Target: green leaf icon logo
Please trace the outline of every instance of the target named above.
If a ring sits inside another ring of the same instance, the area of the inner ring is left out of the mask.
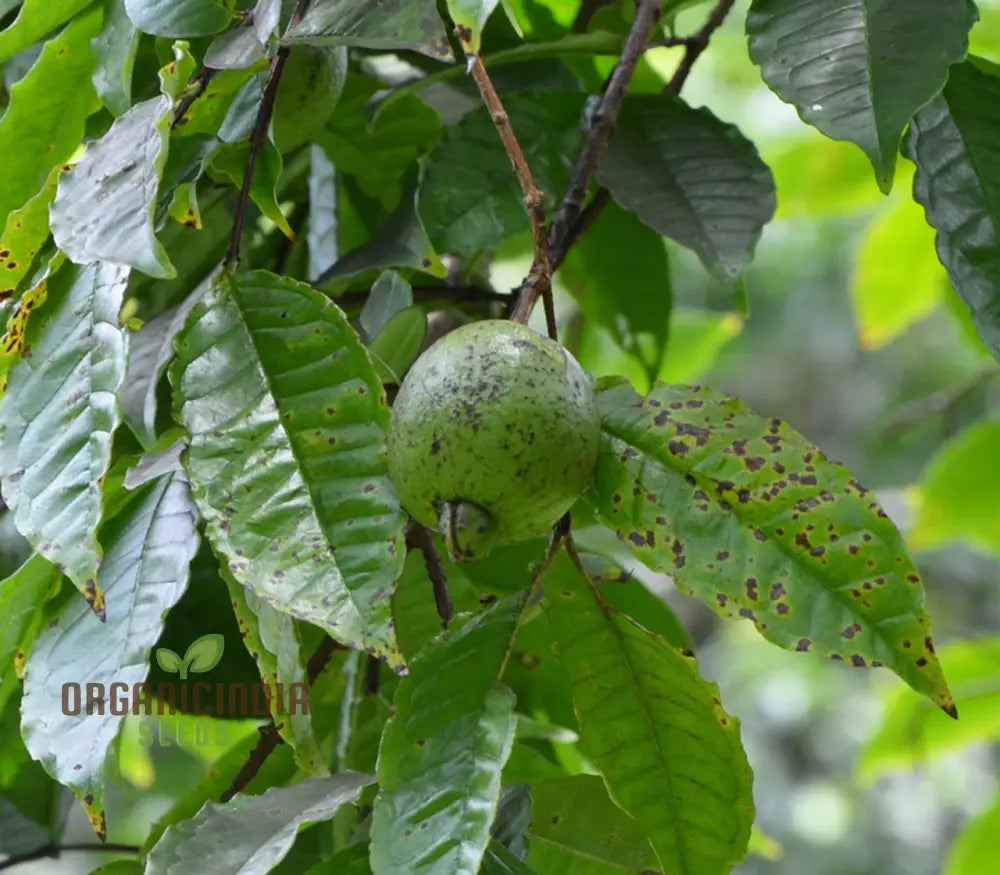
[[[173,651],[168,648],[158,648],[155,654],[156,660],[162,670],[172,673],[179,673],[181,680],[185,680],[189,672],[198,673],[208,672],[218,664],[224,651],[224,636],[217,633],[209,633],[191,643],[182,659]]]

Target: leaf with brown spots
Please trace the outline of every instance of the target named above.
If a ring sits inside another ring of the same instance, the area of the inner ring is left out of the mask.
[[[402,666],[390,615],[391,589],[401,570],[404,556],[403,515],[386,471],[385,435],[389,417],[380,383],[362,345],[341,310],[306,285],[259,270],[235,280],[226,279],[195,304],[176,343],[178,357],[170,371],[176,414],[192,436],[184,461],[209,538],[235,578],[276,609],[320,626],[341,642],[387,659],[396,669]]]
[[[803,649],[801,641],[810,641],[809,651],[857,665],[886,665],[954,717],[955,705],[930,642],[930,622],[923,608],[924,590],[900,534],[873,497],[844,467],[831,461],[783,421],[758,417],[742,401],[705,387],[683,387],[658,383],[644,399],[621,379],[606,380],[598,396],[605,438],[595,477],[594,497],[601,516],[639,560],[653,569],[673,574],[678,585],[727,617],[747,616],[767,639],[787,649]],[[632,538],[633,532],[655,532],[652,544]],[[685,453],[671,449],[677,442],[686,445]],[[651,493],[660,497],[654,504],[645,497]]]
[[[50,172],[45,186],[21,208],[13,211],[7,217],[0,239],[0,289],[13,291],[28,273],[35,257],[49,235],[49,206],[55,196],[60,167],[54,167]]]
[[[31,319],[18,343],[23,344],[22,357],[12,361],[7,377],[7,391],[0,400],[0,485],[17,527],[35,549],[60,566],[100,614],[102,596],[95,584],[101,553],[96,531],[102,517],[101,479],[109,467],[113,435],[121,419],[115,396],[125,373],[127,338],[117,322],[129,271],[96,262],[84,269],[68,265],[47,281],[48,301],[38,318]],[[30,298],[21,301],[21,311],[27,313]]]
[[[611,607],[566,551],[559,553],[543,578],[546,610],[554,635],[558,656],[570,676],[583,753],[600,768],[611,797],[640,824],[658,856],[663,871],[678,875],[724,875],[745,855],[753,819],[752,776],[739,736],[739,722],[722,710],[716,687],[699,677],[695,662]]]
[[[448,11],[455,25],[455,33],[465,51],[474,54],[479,52],[482,32],[489,17],[498,4],[498,0],[447,0]]]

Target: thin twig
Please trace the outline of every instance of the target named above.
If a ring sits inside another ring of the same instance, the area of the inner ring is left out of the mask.
[[[593,16],[601,7],[609,5],[616,0],[582,0],[582,2],[572,26],[573,31],[577,33],[582,33],[586,32]]]
[[[698,32],[687,40],[685,44],[685,53],[674,75],[664,88],[663,93],[668,96],[678,96],[698,58],[707,47],[713,34],[723,23],[735,3],[735,0],[719,0],[705,24]]]
[[[1000,370],[991,366],[961,382],[901,406],[887,425],[887,434],[894,436],[914,424],[933,415],[949,412],[965,399],[996,378],[1000,376]]]
[[[31,851],[10,856],[0,862],[0,870],[11,868],[29,862],[46,858],[58,858],[65,852],[85,851],[90,852],[116,852],[138,854],[141,849],[135,845],[116,843],[73,843],[60,845],[51,843]]]
[[[555,214],[549,236],[550,250],[557,250],[580,213],[583,201],[592,177],[614,129],[627,91],[640,57],[645,49],[651,32],[662,12],[663,0],[640,0],[635,18],[621,55],[592,118],[588,135],[574,168],[570,183]]]
[[[171,130],[180,125],[185,115],[192,105],[204,92],[208,85],[220,70],[209,67],[203,67],[192,79],[185,93],[180,99],[174,111],[170,125]]]
[[[226,269],[232,269],[238,263],[240,246],[256,163],[267,136],[278,88],[290,49],[283,45],[277,52],[271,64],[268,78],[251,134],[248,157],[244,172],[244,176],[235,211],[232,231],[225,261]],[[298,0],[292,12],[289,27],[293,26],[302,20],[311,0]]]
[[[406,527],[406,541],[408,549],[416,549],[422,552],[426,569],[432,585],[436,609],[444,627],[447,627],[454,615],[454,606],[447,585],[446,575],[431,533],[427,528],[412,519]]]
[[[533,295],[532,306],[539,296],[544,297],[548,332],[554,340],[557,336],[554,309],[551,298],[551,269],[548,250],[548,233],[545,220],[544,195],[535,182],[532,172],[514,132],[508,115],[478,54],[467,53],[469,71],[477,85],[510,160],[522,190],[525,206],[531,218],[533,242],[533,263],[523,287],[530,289]],[[525,322],[530,314],[530,307],[525,314],[516,307],[510,318],[516,321]]]
[[[512,293],[506,293],[471,285],[434,285],[430,286],[412,286],[413,300],[426,301],[436,301],[443,300],[457,302],[494,302],[511,303]],[[343,293],[331,299],[340,307],[356,306],[363,303],[371,293],[369,289]]]
[[[269,723],[259,728],[260,738],[246,761],[229,786],[220,797],[220,802],[225,803],[244,790],[258,773],[264,762],[277,747],[284,742],[272,716]],[[308,661],[306,671],[308,684],[312,686],[326,667],[333,653],[344,646],[328,635],[326,635]]]

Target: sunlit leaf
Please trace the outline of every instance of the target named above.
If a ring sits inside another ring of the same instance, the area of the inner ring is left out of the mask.
[[[337,229],[338,225],[335,166],[328,158],[322,148],[314,144],[310,148],[309,203],[309,215],[307,225],[307,240],[309,256],[308,279],[314,281],[333,265],[338,255]]]
[[[91,0],[24,0],[14,22],[0,33],[0,61],[4,61],[46,36],[90,5]],[[90,15],[85,17],[90,19],[88,26],[96,26],[100,20],[99,16]],[[75,80],[66,80],[66,86],[71,88],[76,86]]]
[[[379,382],[357,338],[341,311],[306,285],[259,270],[235,280],[225,280],[195,305],[177,342],[178,358],[171,370],[176,414],[192,436],[185,462],[210,539],[235,578],[275,608],[319,625],[340,641],[379,654],[397,666],[401,663],[391,625],[389,595],[403,560],[403,516],[386,473],[385,438],[388,416]]]
[[[48,180],[42,190],[28,201],[25,206],[8,214],[0,239],[0,266],[2,281],[0,300],[10,296],[23,278],[27,275],[35,257],[49,235],[49,206],[55,197],[58,178],[61,168],[55,166],[50,172]]]
[[[190,37],[211,35],[225,29],[233,19],[232,11],[226,8],[226,4],[217,0],[124,0],[127,14],[136,28],[145,33],[162,37]]]
[[[11,211],[21,207],[43,187],[52,168],[63,163],[72,156],[82,138],[86,117],[96,107],[97,99],[89,80],[93,59],[90,42],[100,26],[100,10],[96,7],[80,16],[58,36],[46,42],[39,57],[25,76],[10,87],[9,103],[0,119],[0,155],[4,155],[4,173],[0,175],[0,215],[4,220]],[[42,0],[35,6],[47,4],[51,0]]]
[[[28,323],[25,343],[32,353],[15,361],[9,370],[7,390],[0,403],[0,484],[19,529],[37,550],[64,570],[99,615],[104,611],[104,600],[96,581],[101,552],[95,532],[101,519],[101,480],[110,462],[112,436],[121,418],[115,394],[124,376],[127,344],[117,320],[129,271],[107,265],[96,264],[80,269],[66,268],[48,282],[48,299],[42,312]]]
[[[192,818],[168,827],[147,857],[145,872],[149,875],[166,875],[187,869],[210,872],[214,875],[265,875],[284,858],[294,843],[297,831],[302,824],[329,820],[339,807],[354,800],[363,788],[373,780],[372,776],[354,772],[342,772],[333,776],[316,778],[285,787],[274,787],[259,796],[238,796],[226,805],[209,802]]]
[[[67,601],[56,619],[37,640],[26,664],[21,728],[29,750],[55,779],[70,787],[85,804],[96,832],[103,838],[105,832],[104,789],[112,747],[130,705],[132,685],[144,681],[149,670],[148,656],[163,627],[163,615],[180,597],[187,585],[189,564],[198,547],[195,512],[182,474],[163,477],[106,530],[109,547],[97,579],[107,598],[107,619],[103,626],[80,599]],[[77,684],[80,707],[67,713],[63,701],[65,684]],[[89,713],[86,701],[97,689],[104,704],[98,713]]]
[[[993,418],[974,424],[942,446],[928,463],[919,480],[914,497],[916,508],[915,520],[908,534],[910,545],[916,549],[934,548],[952,541],[959,541],[1000,556],[1000,466],[996,465],[997,449],[1000,445],[1000,419]]]
[[[570,677],[583,750],[600,768],[612,799],[637,821],[665,871],[686,875],[723,875],[745,855],[754,809],[751,788],[752,776],[739,738],[739,722],[720,708],[717,688],[699,677],[693,660],[611,608],[570,558],[562,552],[543,577],[546,609],[556,640],[558,654]]]
[[[595,498],[601,517],[645,565],[673,575],[678,585],[701,599],[724,617],[748,617],[765,638],[789,650],[810,651],[858,666],[885,665],[951,715],[955,707],[933,647],[921,579],[906,552],[903,538],[873,496],[843,466],[833,462],[781,420],[758,417],[740,400],[704,387],[682,387],[659,383],[644,399],[625,383],[611,379],[597,396],[605,437],[595,477]]]
[[[451,18],[455,25],[455,31],[465,51],[471,53],[479,53],[483,28],[497,4],[499,0],[447,0],[447,7]]]
[[[751,59],[758,65],[767,84],[785,101],[794,105],[803,119],[834,139],[851,141],[861,147],[871,160],[879,186],[885,193],[891,189],[901,135],[913,114],[940,90],[948,76],[949,66],[963,59],[967,49],[967,34],[974,20],[974,8],[965,0],[911,0],[905,3],[888,3],[872,0],[753,0],[747,20]]]

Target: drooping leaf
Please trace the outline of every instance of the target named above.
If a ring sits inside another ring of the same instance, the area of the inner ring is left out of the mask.
[[[427,316],[421,307],[411,306],[395,314],[369,345],[369,351],[383,380],[400,383],[402,377],[418,356],[427,332]]]
[[[178,358],[171,370],[176,414],[192,436],[185,462],[210,539],[236,579],[275,608],[319,625],[340,641],[381,655],[396,667],[400,664],[390,620],[390,594],[403,560],[403,516],[386,473],[385,435],[388,419],[379,382],[357,338],[341,311],[306,285],[259,270],[237,279],[226,279],[195,305],[177,342]]]
[[[395,271],[384,271],[373,284],[359,316],[358,322],[364,339],[370,342],[383,330],[391,319],[404,309],[413,305],[412,286]]]
[[[787,649],[816,652],[857,666],[886,665],[953,716],[955,707],[934,651],[921,578],[907,555],[902,537],[869,491],[781,420],[760,418],[739,400],[704,387],[681,387],[658,383],[646,398],[639,397],[627,383],[611,380],[597,396],[605,437],[595,477],[595,498],[599,514],[643,564],[673,575],[679,587],[703,600],[724,617],[749,617],[765,638]]]
[[[474,54],[479,52],[481,43],[482,31],[489,17],[497,5],[498,0],[447,0],[448,11],[455,25],[455,31],[465,51]]]
[[[196,514],[182,473],[165,476],[147,490],[146,494],[109,526],[108,549],[97,580],[107,596],[107,621],[102,626],[80,599],[66,602],[55,621],[37,640],[26,665],[22,711],[22,733],[29,750],[55,779],[69,787],[84,803],[96,832],[103,838],[106,828],[104,813],[105,773],[114,742],[130,705],[132,685],[144,681],[149,670],[148,656],[163,627],[163,615],[180,597],[187,585],[189,564],[197,549]],[[86,702],[95,689],[103,690],[101,712],[90,714]],[[63,708],[64,685],[76,685],[75,707]]]
[[[678,99],[647,95],[626,97],[613,137],[597,168],[597,180],[610,190],[616,202],[636,213],[649,227],[694,251],[706,267],[728,277],[737,277],[749,264],[764,226],[775,212],[774,180],[754,147],[734,126],[721,122],[705,108],[694,110]]]
[[[379,792],[375,804],[371,829],[371,862],[374,875],[393,875],[403,871],[420,875],[476,875],[487,844],[500,792],[500,772],[510,752],[515,730],[514,694],[499,681],[525,602],[525,593],[509,596],[463,624],[456,624],[419,652],[396,690],[394,713],[383,734],[378,763]]]
[[[488,111],[483,107],[465,116],[458,124],[448,129],[430,158],[418,195],[418,213],[437,251],[469,256],[498,245],[502,240],[530,229],[530,222],[519,184]],[[585,95],[573,92],[531,92],[513,95],[504,102],[513,130],[517,133],[538,186],[546,193],[550,207],[556,194],[565,189],[571,171],[565,156],[577,154],[582,140],[581,114]]]
[[[434,0],[312,0],[302,20],[288,29],[281,42],[303,42],[321,45],[343,45],[385,50],[400,49],[411,49],[440,60],[451,61],[452,55]]]
[[[927,465],[918,482],[915,497],[916,511],[914,523],[908,534],[910,545],[916,549],[933,548],[952,541],[961,541],[1000,557],[1000,471],[995,463],[997,450],[1000,445],[1000,419],[989,419],[974,424],[941,447]]]
[[[15,572],[0,583],[0,616],[4,616],[4,623],[0,628],[0,713],[2,713],[12,694],[19,689],[19,681],[27,654],[43,619],[42,609],[46,601],[58,592],[63,577],[51,563],[38,554],[34,554]]]
[[[867,349],[884,346],[932,311],[947,290],[947,276],[934,252],[933,232],[918,205],[913,202],[908,193],[901,192],[893,197],[894,203],[872,223],[866,233],[857,258],[851,285],[851,293],[857,320],[860,346]]]
[[[87,7],[92,0],[24,0],[14,22],[0,33],[0,62],[5,61],[58,28]],[[90,16],[92,26],[99,22],[99,16]],[[73,88],[76,84],[75,80],[67,80],[66,85]]]
[[[296,235],[281,210],[276,193],[278,182],[283,169],[281,154],[270,141],[266,141],[259,152],[250,186],[250,197],[263,214],[275,224],[287,238],[294,240]],[[223,145],[212,154],[211,163],[212,169],[229,178],[237,188],[242,186],[250,148],[248,141]]]
[[[951,848],[942,875],[977,875],[988,871],[995,864],[996,854],[996,837],[1000,829],[1000,797],[989,808],[967,823],[959,834]]]
[[[62,568],[100,616],[105,602],[96,581],[101,552],[95,533],[101,518],[101,480],[110,462],[112,436],[121,418],[115,394],[124,377],[127,343],[117,320],[129,271],[97,263],[84,268],[67,268],[48,281],[48,299],[42,312],[28,323],[25,341],[32,354],[16,360],[10,368],[6,393],[0,400],[0,486],[18,527],[35,549]]]
[[[660,235],[641,222],[636,215],[611,203],[570,251],[558,275],[574,297],[586,317],[602,324],[623,348],[637,355],[650,375],[655,377],[659,367],[659,358],[668,333],[672,301],[670,269],[664,241]],[[635,342],[639,334],[648,335],[648,351]]]
[[[90,42],[100,26],[100,10],[95,8],[81,15],[56,37],[46,42],[39,57],[25,76],[10,87],[10,101],[0,121],[0,152],[4,157],[4,173],[0,175],[0,216],[5,220],[10,212],[21,207],[43,187],[52,168],[65,162],[77,148],[82,137],[86,118],[98,101],[89,80],[93,59]],[[48,5],[51,0],[42,0],[34,6]],[[26,5],[22,10],[22,17],[29,11]],[[52,1],[52,8],[61,5]],[[71,5],[63,2],[63,9]]]
[[[124,0],[127,15],[138,30],[155,36],[188,38],[215,34],[226,28],[234,18],[231,10],[216,0]]]
[[[888,772],[921,768],[944,756],[974,744],[991,743],[1000,738],[1000,674],[997,669],[1000,659],[1000,637],[988,636],[980,639],[954,641],[942,647],[941,657],[948,670],[948,677],[961,713],[960,721],[950,720],[925,699],[904,688],[893,690],[885,699],[883,721],[863,750],[858,763],[858,770],[862,779],[870,781]]]
[[[257,663],[261,678],[270,690],[269,703],[273,719],[282,737],[293,749],[297,764],[307,775],[318,776],[329,774],[315,736],[309,711],[292,705],[293,684],[303,691],[308,682],[305,667],[308,655],[304,653],[293,619],[289,614],[279,612],[255,595],[253,591],[244,589],[227,575],[226,581],[244,642]]]
[[[745,855],[754,811],[751,789],[752,776],[739,738],[739,722],[722,710],[715,685],[701,679],[693,661],[606,604],[575,562],[565,552],[558,555],[543,578],[546,610],[557,642],[557,652],[570,677],[583,751],[601,770],[610,795],[639,825],[651,844],[664,871],[684,875],[724,875]]]
[[[313,139],[335,111],[347,75],[348,55],[346,47],[331,47],[301,45],[291,48],[279,85],[272,122],[273,138],[278,151],[284,154]]]
[[[954,287],[969,307],[978,332],[994,356],[1000,359],[1000,132],[990,108],[1000,101],[1000,66],[975,58],[952,68],[945,90],[914,117],[904,144],[905,155],[917,164],[913,196],[924,208],[929,223],[937,232],[937,251]]]
[[[104,13],[101,31],[91,42],[96,61],[92,79],[96,92],[110,112],[117,117],[123,114],[131,107],[132,75],[140,35],[126,14],[123,0],[103,0]]]
[[[221,875],[265,875],[284,858],[294,843],[297,831],[302,824],[329,820],[341,806],[354,800],[373,777],[365,774],[345,771],[328,777],[314,778],[286,787],[274,787],[259,796],[238,796],[225,805],[209,802],[192,818],[168,827],[147,857],[145,875],[164,875],[190,869]]]
[[[900,138],[912,115],[940,90],[948,76],[949,66],[962,60],[967,50],[969,30],[975,18],[974,6],[966,0],[912,0],[906,3],[888,3],[874,0],[753,0],[746,24],[751,58],[760,68],[767,85],[783,100],[794,105],[802,119],[832,138],[856,143],[870,157],[880,189],[891,190]]]
[[[100,140],[91,144],[80,163],[60,178],[55,200],[50,211],[52,232],[57,245],[78,265],[99,260],[132,267],[156,278],[173,278],[175,271],[152,229],[157,189],[167,155],[169,113],[172,101],[164,95],[135,105],[115,121],[110,129]]]
[[[531,787],[532,817],[527,833],[529,852],[525,862],[539,872],[571,872],[575,875],[623,875],[656,870],[658,862],[640,824],[612,803],[602,780],[598,776],[578,775],[562,779],[543,781]]]

